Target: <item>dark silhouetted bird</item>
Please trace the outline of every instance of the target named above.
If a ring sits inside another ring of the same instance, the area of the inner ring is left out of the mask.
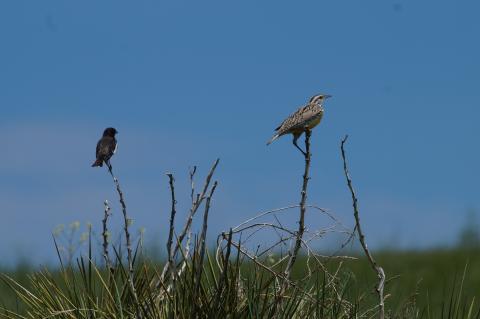
[[[118,131],[114,128],[110,127],[105,129],[102,138],[98,141],[96,149],[96,159],[92,166],[93,168],[98,166],[102,167],[104,162],[108,165],[110,159],[115,152],[117,147],[117,141],[115,137]]]
[[[276,133],[267,144],[268,145],[280,137],[286,134],[293,134],[293,143],[302,153],[306,154],[297,144],[297,140],[307,129],[310,130],[320,123],[324,112],[323,103],[327,98],[332,97],[329,95],[319,94],[312,97],[306,105],[301,107],[287,118],[275,129]]]

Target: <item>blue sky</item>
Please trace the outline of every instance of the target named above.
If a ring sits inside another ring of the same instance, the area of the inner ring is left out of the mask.
[[[179,221],[183,221],[188,199],[188,166],[197,165],[204,174],[217,156],[221,161],[218,172],[219,187],[211,215],[211,235],[266,209],[298,203],[303,161],[287,136],[268,147],[264,146],[278,123],[312,95],[322,91],[334,96],[327,101],[324,121],[313,133],[312,177],[309,201],[333,211],[346,225],[352,225],[351,206],[341,167],[339,143],[344,134],[350,134],[348,149],[352,176],[359,196],[363,223],[371,246],[424,247],[452,243],[465,221],[466,210],[479,208],[478,165],[480,158],[478,135],[480,84],[479,2],[475,1],[375,1],[146,1],[134,3],[127,1],[3,1],[0,5],[0,148],[2,152],[0,159],[0,255],[7,260],[20,254],[42,262],[55,256],[50,234],[56,225],[90,221],[99,230],[104,199],[113,202],[114,219],[120,220],[120,213],[111,181],[104,170],[90,168],[96,143],[105,126],[118,128],[119,149],[113,162],[125,192],[135,227],[145,226],[148,239],[165,237],[169,206],[167,170],[176,175],[180,209]],[[311,214],[306,223],[318,222]],[[294,225],[294,214],[287,221]]]

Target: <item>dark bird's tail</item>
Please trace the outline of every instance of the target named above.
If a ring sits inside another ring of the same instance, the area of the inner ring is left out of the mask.
[[[103,165],[103,161],[100,159],[96,159],[92,165],[90,166],[95,167],[102,167]]]

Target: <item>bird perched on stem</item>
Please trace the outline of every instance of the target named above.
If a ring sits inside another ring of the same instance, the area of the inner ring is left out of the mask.
[[[116,151],[117,147],[117,141],[115,136],[118,132],[115,128],[109,127],[104,130],[102,138],[98,141],[96,149],[96,159],[92,165],[92,167],[98,167],[96,166],[102,167],[104,163],[109,164],[109,160]]]
[[[267,144],[268,145],[280,137],[286,134],[293,134],[293,145],[297,148],[305,155],[305,153],[297,144],[297,140],[306,130],[310,130],[319,124],[323,116],[324,110],[322,105],[325,100],[332,96],[328,95],[319,94],[312,97],[306,105],[301,107],[289,116],[275,129],[276,133]]]

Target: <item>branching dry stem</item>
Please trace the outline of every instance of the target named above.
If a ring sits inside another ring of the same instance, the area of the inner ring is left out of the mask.
[[[359,213],[358,205],[358,201],[353,187],[347,164],[346,155],[344,145],[348,139],[348,135],[346,135],[341,142],[341,153],[343,161],[343,167],[348,187],[350,191],[352,199],[354,215],[356,224],[355,228],[358,234],[360,243],[370,264],[373,269],[377,274],[379,280],[376,289],[378,295],[379,301],[379,318],[384,319],[385,315],[384,296],[384,287],[386,276],[384,271],[382,267],[378,265],[373,256],[369,250],[365,240],[365,237],[361,227]]]
[[[284,271],[284,277],[290,279],[292,269],[296,261],[300,249],[302,244],[303,235],[305,231],[305,219],[306,207],[307,191],[309,178],[310,162],[311,158],[310,145],[311,132],[308,128],[305,131],[305,151],[304,155],[305,159],[305,167],[303,177],[303,181],[301,193],[300,208],[299,218],[298,222],[299,226],[296,234],[296,238],[295,243],[292,249],[289,253],[289,258],[288,263]],[[282,290],[286,288],[285,284]]]
[[[208,225],[208,215],[209,213],[211,200],[218,184],[217,181],[215,181],[206,199],[202,229],[199,240],[200,253],[196,269],[195,286],[195,295],[198,295],[199,289],[200,289],[201,279],[203,269],[203,265],[206,248],[206,237]]]
[[[103,227],[102,235],[103,239],[103,256],[105,260],[105,264],[106,268],[111,272],[112,268],[111,260],[109,256],[108,245],[108,240],[109,236],[107,224],[108,220],[108,218],[110,215],[110,208],[107,200],[105,200],[104,203],[104,217],[102,221]]]
[[[119,198],[120,203],[121,203],[124,220],[124,230],[126,239],[127,255],[128,269],[129,271],[128,280],[133,297],[138,308],[139,305],[138,298],[134,283],[134,276],[133,259],[132,248],[129,229],[130,221],[128,217],[126,205],[123,194],[121,190],[120,185],[118,179],[114,176],[111,163],[108,161],[106,162],[108,170],[113,179]],[[140,317],[140,313],[138,312],[136,317]]]
[[[174,178],[172,173],[165,174],[169,177],[169,182],[171,194],[171,210],[169,227],[169,231],[167,243],[168,263],[168,268],[169,266],[171,276],[170,277],[171,283],[173,286],[175,279],[175,265],[172,247],[173,242],[174,230],[174,223],[176,212],[176,200],[175,195]],[[164,279],[162,277],[162,282]]]
[[[174,227],[174,219],[176,212],[176,203],[174,185],[174,179],[172,174],[168,174],[172,201],[171,216],[169,228],[169,237],[167,243],[168,261],[164,267],[160,276],[160,277],[154,286],[158,289],[160,289],[164,286],[163,283],[168,273],[170,273],[171,281],[167,288],[169,292],[172,288],[172,282],[182,274],[185,269],[188,259],[190,249],[191,231],[190,231],[194,216],[204,200],[207,199],[206,210],[206,216],[208,219],[208,211],[210,208],[210,201],[218,182],[215,182],[211,189],[209,194],[207,194],[212,177],[219,162],[218,158],[211,168],[207,176],[201,193],[195,195],[194,178],[196,171],[196,165],[190,172],[191,195],[192,204],[186,221],[184,227],[181,232],[177,237],[175,247],[173,247]],[[179,250],[183,252],[179,262],[176,261]],[[187,240],[184,248],[183,246],[183,242],[186,236]],[[163,294],[159,293],[159,299],[163,298]],[[206,229],[206,220],[204,220],[204,226]]]
[[[192,202],[192,206],[188,217],[184,227],[178,238],[177,244],[174,250],[174,257],[180,248],[180,245],[189,231],[195,214],[205,198],[206,198],[206,194],[211,181],[211,179],[219,162],[218,158],[214,163],[205,181],[203,189],[201,193],[197,195]],[[192,188],[192,194],[194,194],[194,189]],[[192,182],[192,186],[193,188],[193,180]]]

